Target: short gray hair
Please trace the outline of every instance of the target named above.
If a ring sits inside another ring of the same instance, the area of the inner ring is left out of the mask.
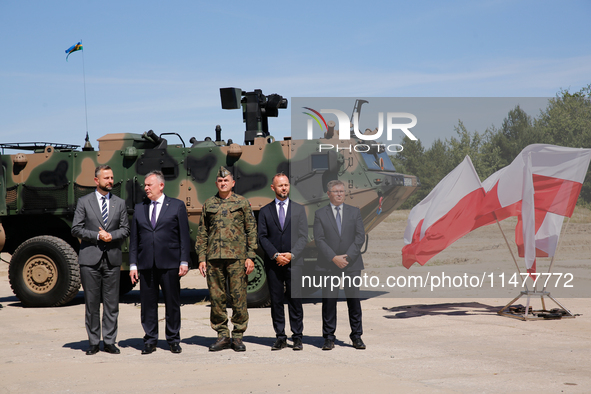
[[[327,187],[327,191],[332,191],[333,187],[339,185],[343,185],[341,186],[345,187],[344,183],[342,181],[338,180],[333,180],[329,182],[328,181]]]
[[[156,170],[152,170],[146,174],[144,179],[146,179],[151,176],[153,175],[156,176],[156,177],[160,183],[164,184],[165,182],[164,176],[162,172],[163,171]]]

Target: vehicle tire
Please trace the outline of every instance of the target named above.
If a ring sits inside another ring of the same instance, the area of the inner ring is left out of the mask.
[[[26,241],[20,245],[12,255],[9,268],[9,281],[14,293],[25,307],[47,307],[64,305],[75,297],[80,287],[80,275],[76,252],[68,243],[61,239],[53,236],[37,236]]]
[[[247,299],[247,304],[249,308],[266,307],[270,306],[271,302],[270,295],[267,283],[267,278],[263,260],[258,254],[254,260],[255,267],[253,272],[248,276]]]
[[[126,294],[132,290],[135,286],[136,284],[132,283],[129,275],[129,271],[127,270],[122,270],[120,273],[120,290],[119,295],[122,296]]]

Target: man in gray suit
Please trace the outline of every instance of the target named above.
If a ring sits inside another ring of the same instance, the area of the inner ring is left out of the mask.
[[[361,248],[365,240],[365,234],[360,209],[344,203],[346,195],[344,183],[339,180],[333,180],[328,183],[327,187],[330,204],[316,211],[313,230],[316,245],[319,251],[317,270],[324,276],[342,278],[349,314],[349,321],[351,330],[350,338],[355,349],[366,349],[365,345],[361,338],[362,332],[362,312],[359,285],[355,285],[354,278],[359,277],[364,265],[361,253]],[[322,350],[330,350],[334,348],[335,335],[337,320],[337,302],[339,287],[325,286],[322,290],[322,302],[323,336],[325,340]]]
[[[79,199],[77,205],[72,225],[72,235],[81,240],[79,255],[80,272],[85,298],[85,323],[90,345],[85,354],[92,355],[98,353],[101,334],[100,311],[101,294],[103,302],[102,331],[105,352],[119,355],[120,351],[115,344],[117,333],[117,323],[119,308],[119,296],[120,268],[122,261],[121,243],[128,236],[130,231],[125,201],[110,192],[113,186],[113,173],[111,167],[102,164],[96,168],[94,181],[97,187],[95,191]]]

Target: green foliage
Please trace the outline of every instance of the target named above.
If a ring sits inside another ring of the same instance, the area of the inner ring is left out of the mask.
[[[556,98],[551,99],[548,106],[536,123],[536,127],[554,144],[564,146],[584,148],[591,148],[591,84],[577,92],[572,94],[567,91],[562,90]],[[587,206],[591,205],[591,170],[588,170],[587,175],[580,194],[579,201]]]
[[[547,107],[537,118],[533,118],[518,106],[511,110],[498,129],[493,126],[482,134],[468,131],[460,119],[455,129],[457,136],[445,141],[436,140],[429,149],[425,149],[419,141],[412,141],[405,137],[402,142],[404,150],[391,159],[399,172],[416,175],[421,183],[421,188],[408,200],[402,205],[400,209],[410,209],[428,195],[441,179],[457,166],[469,154],[477,172],[482,180],[509,164],[526,146],[536,143],[544,143],[570,147],[591,148],[591,84],[573,94],[566,90],[561,90],[554,98],[550,99]],[[591,170],[589,170],[577,205],[591,207]]]

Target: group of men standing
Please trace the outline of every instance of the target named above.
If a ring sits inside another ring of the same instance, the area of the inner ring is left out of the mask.
[[[103,302],[102,333],[105,351],[114,354],[121,353],[116,345],[119,289],[122,241],[130,235],[129,257],[131,282],[140,281],[141,323],[145,333],[142,354],[149,354],[157,350],[159,289],[162,289],[165,305],[165,336],[172,353],[181,353],[180,338],[180,278],[188,273],[191,241],[187,212],[183,202],[163,194],[165,180],[161,171],[153,171],[146,174],[144,184],[147,200],[135,206],[132,221],[129,225],[125,201],[111,193],[113,185],[113,172],[109,166],[101,165],[95,171],[96,191],[79,199],[72,224],[72,234],[81,240],[79,261],[85,297],[85,323],[90,345],[85,354],[92,355],[98,353],[101,335],[100,303]],[[211,325],[219,337],[208,349],[214,352],[230,348],[236,351],[246,351],[243,336],[248,324],[247,295],[247,276],[253,271],[258,239],[263,250],[271,302],[271,314],[276,337],[272,350],[287,348],[284,305],[287,301],[294,350],[303,350],[303,311],[300,280],[304,263],[303,253],[308,240],[308,225],[304,207],[289,199],[289,178],[281,172],[273,177],[271,186],[276,198],[260,210],[258,227],[248,200],[233,192],[235,181],[230,171],[222,166],[216,176],[217,194],[204,202],[195,246],[199,263],[199,271],[207,279],[211,300]],[[314,236],[319,252],[317,274],[355,277],[364,268],[360,252],[364,239],[364,231],[359,209],[346,204],[344,183],[332,180],[327,187],[330,204],[316,212],[314,223]],[[322,288],[323,350],[334,349],[338,289]],[[353,348],[363,349],[359,288],[352,285],[350,280],[349,286],[345,286]],[[227,300],[229,295],[232,308],[232,332],[228,328]]]

